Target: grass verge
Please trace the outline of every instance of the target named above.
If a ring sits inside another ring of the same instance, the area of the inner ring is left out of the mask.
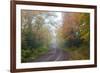
[[[38,58],[40,56],[48,52],[48,48],[46,48],[40,47],[42,48],[30,49],[32,50],[28,49],[22,49],[21,52],[21,62],[31,62]]]
[[[78,48],[74,47],[70,48],[66,48],[63,50],[69,52],[70,57],[69,60],[86,60],[90,58],[90,55],[89,48],[83,46]]]

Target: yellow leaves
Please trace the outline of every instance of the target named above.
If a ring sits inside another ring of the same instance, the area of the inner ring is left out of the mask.
[[[83,39],[87,41],[89,39],[89,35],[90,35],[88,31],[87,33],[85,33],[82,37],[81,35],[81,39]]]

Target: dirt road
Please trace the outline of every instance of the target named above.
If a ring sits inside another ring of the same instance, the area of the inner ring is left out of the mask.
[[[47,53],[43,55],[42,55],[38,58],[35,60],[33,61],[36,62],[41,62],[54,61],[62,61],[70,59],[69,58],[69,54],[61,49],[56,47],[51,47]]]

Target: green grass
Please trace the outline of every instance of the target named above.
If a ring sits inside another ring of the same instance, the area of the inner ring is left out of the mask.
[[[40,56],[48,52],[48,48],[40,47],[41,48],[31,49],[33,50],[27,49],[22,49],[21,54],[21,62],[30,62],[30,60],[34,60],[33,61],[39,57]]]
[[[70,57],[69,60],[85,60],[89,59],[89,48],[88,48],[84,46],[78,48],[74,47],[70,48],[66,48],[63,50],[69,52]]]

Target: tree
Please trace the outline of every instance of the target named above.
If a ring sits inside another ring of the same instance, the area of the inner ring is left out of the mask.
[[[90,21],[89,14],[87,13],[79,13],[71,12],[69,13],[68,11],[67,13],[63,13],[63,26],[57,30],[60,30],[59,34],[60,32],[61,34],[61,36],[59,36],[63,41],[62,40],[62,44],[65,44],[65,47],[71,47],[76,46],[77,47],[81,46],[82,43],[85,42],[83,43],[88,43],[89,45],[89,27]]]

